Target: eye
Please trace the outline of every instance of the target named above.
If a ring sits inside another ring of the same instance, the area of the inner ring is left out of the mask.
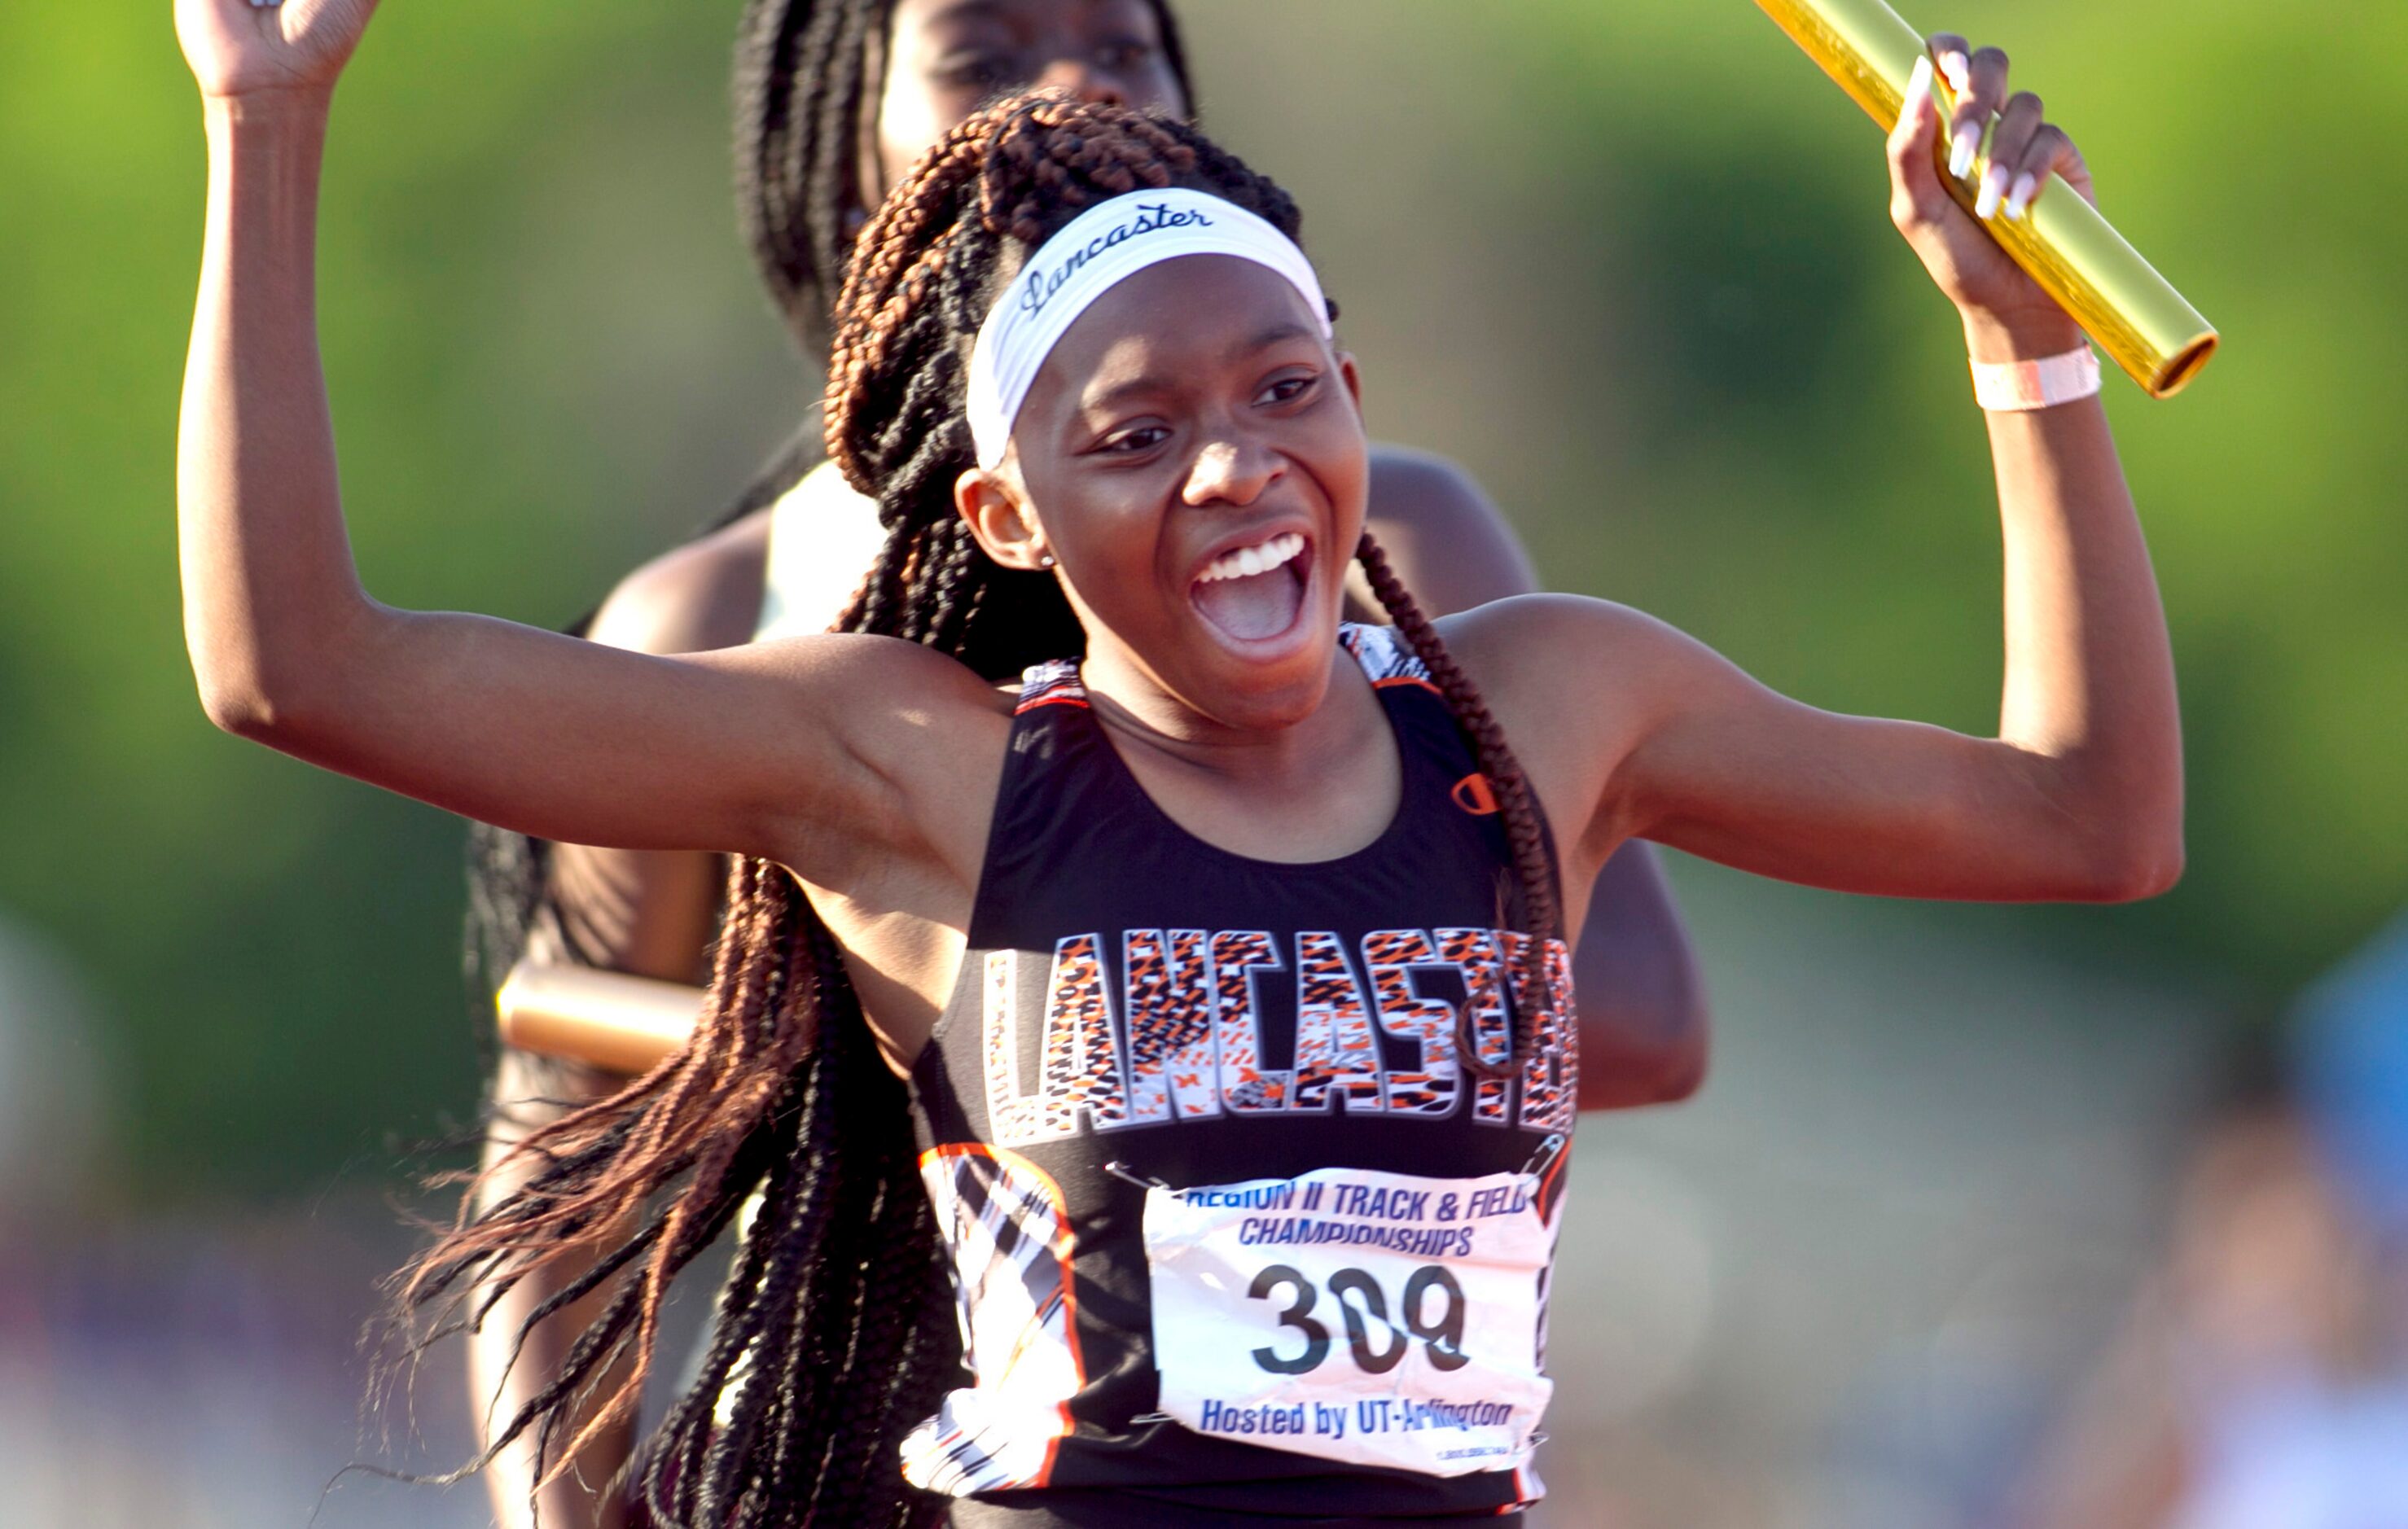
[[[1158,55],[1158,48],[1153,43],[1138,37],[1131,36],[1110,39],[1096,49],[1096,62],[1103,67],[1122,73],[1134,73],[1151,64]]]
[[[1018,79],[1013,61],[1008,54],[995,50],[963,50],[947,55],[939,61],[932,72],[938,80],[947,87],[991,92],[999,90]]]
[[[1140,455],[1157,447],[1168,439],[1171,433],[1168,427],[1153,424],[1142,424],[1111,434],[1098,442],[1091,454],[1130,456]]]
[[[1295,403],[1304,398],[1314,390],[1321,379],[1315,374],[1296,374],[1276,379],[1265,386],[1254,401],[1258,405],[1274,406]]]

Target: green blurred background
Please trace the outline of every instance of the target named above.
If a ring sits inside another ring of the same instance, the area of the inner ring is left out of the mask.
[[[1467,462],[1520,523],[1551,583],[1634,602],[1702,636],[1779,687],[1819,704],[1986,727],[1999,671],[1996,528],[1955,325],[1885,222],[1878,136],[1744,0],[1243,3],[1189,7],[1207,122],[1293,187],[1366,370],[1375,429]],[[211,733],[195,707],[179,636],[172,527],[173,419],[196,257],[203,164],[197,114],[162,5],[0,10],[0,913],[59,950],[88,990],[112,1087],[113,1186],[146,1202],[295,1190],[469,1112],[478,1054],[455,967],[456,823]],[[1911,19],[2002,41],[2092,155],[2110,213],[2226,333],[2226,351],[2185,398],[2153,405],[2115,378],[2111,404],[2158,556],[2182,666],[2189,737],[2191,873],[2172,897],[2128,911],[1929,910],[1933,922],[2153,973],[2238,1015],[2259,1009],[2374,925],[2408,886],[2408,798],[2397,790],[2408,679],[2398,339],[2408,328],[2401,234],[2408,9],[2358,5],[2342,39],[2266,5],[1966,0]],[[417,1],[387,7],[343,90],[325,214],[323,324],[359,560],[380,597],[564,623],[627,567],[715,513],[787,428],[811,388],[759,296],[727,206],[724,83],[733,7],[612,0]]]
[[[1553,1523],[1993,1526],[1998,1497],[2157,1255],[2183,1137],[2239,1034],[2272,1026],[2300,985],[2385,920],[2408,891],[2408,800],[2398,791],[2408,676],[2398,336],[2407,332],[2408,8],[2360,3],[2317,19],[2258,3],[1916,1],[1909,19],[2001,42],[2091,154],[2109,213],[2225,332],[2226,351],[2181,400],[2155,405],[2113,378],[2109,403],[2157,550],[2183,673],[2190,764],[2190,875],[2171,897],[2129,909],[2007,909],[1849,900],[1671,858],[1717,1007],[1714,1078],[1697,1103],[1584,1125],[1556,1341]],[[339,1462],[361,1378],[349,1341],[404,1238],[385,1206],[423,1141],[472,1121],[490,1021],[458,977],[459,823],[213,733],[197,709],[179,636],[172,519],[175,407],[201,226],[202,136],[164,3],[0,12],[0,1467],[29,1523],[297,1523]],[[1297,193],[1382,436],[1461,459],[1509,509],[1550,582],[1652,609],[1810,702],[1987,729],[2000,673],[1997,524],[1956,325],[1888,225],[1878,134],[1745,0],[1191,0],[1183,7],[1208,125]],[[559,624],[726,505],[813,393],[751,273],[728,205],[724,81],[735,3],[394,0],[378,20],[341,97],[328,170],[322,316],[359,561],[380,598]],[[328,1524],[482,1522],[474,1490],[337,1502]],[[430,1438],[422,1464],[464,1457],[452,1368],[437,1363]]]
[[[1287,5],[1197,4],[1190,22],[1207,122],[1293,188],[1366,368],[1376,431],[1465,460],[1517,521],[1550,582],[1656,610],[1802,699],[1985,728],[1998,695],[1997,530],[1952,320],[1885,221],[1879,135],[1743,0]],[[113,1073],[122,1189],[145,1199],[301,1188],[347,1159],[468,1115],[478,1055],[453,961],[456,823],[208,732],[184,670],[173,556],[173,419],[200,231],[201,128],[164,7],[11,7],[0,13],[0,912],[53,941],[91,989]],[[2192,872],[2165,902],[2116,912],[1978,912],[1990,934],[2155,969],[2238,1012],[2262,1006],[2372,928],[2408,885],[2408,799],[2397,790],[2408,670],[2399,335],[2408,332],[2400,238],[2408,118],[2408,8],[2351,7],[2348,47],[2266,5],[1966,2],[1911,17],[2003,42],[2094,158],[2107,210],[2225,332],[2225,352],[2186,398],[2157,406],[2114,379],[2111,404],[2166,581],[2189,723]],[[343,90],[325,208],[325,343],[360,565],[384,600],[568,622],[622,572],[719,510],[810,395],[734,236],[724,150],[729,5],[415,0],[385,8]]]

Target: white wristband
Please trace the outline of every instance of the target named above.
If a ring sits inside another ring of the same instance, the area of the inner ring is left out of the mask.
[[[1971,362],[1974,395],[1982,409],[1992,411],[2031,411],[2094,396],[2102,390],[2102,370],[2095,353],[2086,343],[2075,350],[2042,359],[2000,364]]]

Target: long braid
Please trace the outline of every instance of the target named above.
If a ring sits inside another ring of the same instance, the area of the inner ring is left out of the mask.
[[[1484,1077],[1504,1077],[1517,1061],[1538,1052],[1537,1016],[1546,1006],[1546,964],[1551,942],[1561,936],[1561,916],[1553,861],[1548,853],[1545,829],[1528,781],[1478,689],[1453,658],[1434,626],[1395,574],[1383,550],[1367,529],[1358,544],[1357,558],[1378,600],[1415,655],[1422,661],[1474,750],[1476,761],[1493,791],[1514,860],[1521,896],[1517,922],[1526,941],[1506,953],[1517,1010],[1511,1053],[1496,1062],[1481,1056],[1471,1039],[1468,1005],[1457,1048],[1469,1065]]]
[[[840,269],[844,256],[842,221],[862,203],[856,152],[869,62],[861,44],[873,17],[882,29],[888,0],[751,0],[739,24],[733,93],[736,111],[736,188],[739,220],[769,291],[809,352],[821,353],[827,340],[824,301],[805,293],[818,271]],[[849,33],[855,45],[840,45]]]

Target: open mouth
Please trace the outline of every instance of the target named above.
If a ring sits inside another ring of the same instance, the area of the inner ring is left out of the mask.
[[[1191,589],[1191,599],[1200,615],[1226,636],[1241,642],[1254,642],[1279,636],[1294,627],[1303,607],[1307,541],[1302,535],[1288,532],[1254,546],[1237,549],[1222,555],[1206,567]]]

